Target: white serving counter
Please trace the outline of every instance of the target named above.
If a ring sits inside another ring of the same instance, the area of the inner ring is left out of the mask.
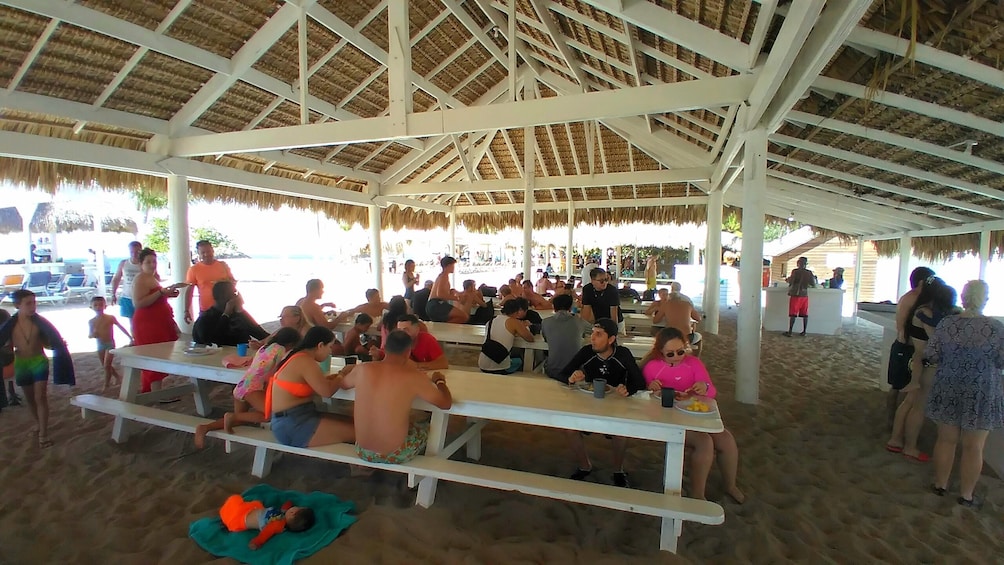
[[[834,335],[839,334],[842,326],[843,290],[839,289],[809,288],[808,292],[809,302],[809,321],[807,333],[811,334]],[[789,326],[787,285],[764,288],[764,303],[763,328],[768,331],[787,331]],[[794,331],[800,333],[802,325],[800,320],[796,320]]]

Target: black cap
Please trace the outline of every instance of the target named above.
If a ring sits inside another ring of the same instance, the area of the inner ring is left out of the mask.
[[[594,322],[593,327],[602,329],[607,335],[615,337],[618,335],[619,329],[618,324],[609,318],[599,318]]]

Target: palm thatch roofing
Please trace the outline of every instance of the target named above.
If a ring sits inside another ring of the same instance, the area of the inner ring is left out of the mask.
[[[23,231],[23,220],[16,207],[7,207],[5,208],[0,208],[0,234],[6,235],[10,233],[21,232]]]
[[[754,125],[769,131],[764,209],[776,221],[791,217],[822,232],[874,238],[881,250],[897,246],[900,234],[911,234],[917,251],[941,254],[971,250],[972,231],[1004,229],[1004,73],[1004,7],[989,0],[832,0],[788,3],[753,0],[644,0],[624,4],[598,0],[515,0],[515,37],[510,38],[507,0],[305,0],[80,0],[76,2],[0,0],[0,179],[47,191],[82,185],[111,190],[165,190],[166,175],[188,176],[190,191],[199,198],[274,208],[283,205],[315,210],[344,221],[368,224],[367,203],[379,204],[383,227],[447,227],[451,210],[469,228],[482,231],[523,224],[524,146],[532,153],[534,226],[565,225],[571,205],[576,221],[595,223],[704,221],[707,193],[725,189],[725,206],[742,206],[742,146]],[[414,137],[355,137],[340,143],[309,142],[291,132],[346,132],[352,121],[392,116],[406,102],[392,95],[403,79],[415,115],[511,102],[510,74],[525,98],[563,98],[584,118],[535,122],[530,138],[507,112],[491,112],[476,130]],[[609,107],[636,106],[646,88],[704,87],[708,102],[622,115],[596,109],[581,93],[622,95]],[[291,144],[188,155],[176,150],[187,139],[231,132],[241,140],[266,128]],[[742,97],[719,103],[720,79],[751,77]],[[301,109],[299,11],[305,11],[306,105]],[[389,29],[404,8],[407,28],[391,43]],[[408,47],[410,70],[398,70],[396,46]],[[510,39],[517,55],[515,69],[508,59]]]
[[[34,233],[49,233],[83,231],[92,231],[94,226],[94,216],[86,212],[58,206],[51,203],[45,202],[38,204],[29,224],[30,230]],[[117,217],[101,217],[101,230],[105,232],[128,233],[135,235],[138,231],[138,227],[135,221],[129,218]]]

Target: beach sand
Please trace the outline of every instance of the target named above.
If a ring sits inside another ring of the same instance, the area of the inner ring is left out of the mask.
[[[988,501],[980,512],[956,506],[957,473],[949,495],[941,498],[927,492],[934,468],[882,450],[887,438],[884,389],[874,379],[879,358],[880,329],[862,321],[837,337],[784,338],[778,334],[764,334],[759,406],[746,406],[734,401],[735,310],[723,314],[721,336],[709,336],[704,359],[720,391],[720,407],[741,448],[740,484],[749,498],[743,507],[725,500],[726,523],[720,526],[684,525],[678,556],[658,551],[659,521],[655,518],[442,482],[434,507],[424,510],[386,483],[351,477],[346,466],[289,456],[281,457],[265,481],[278,488],[326,491],[357,503],[359,520],[332,544],[303,563],[854,563],[999,562],[1004,529],[1004,482],[986,472],[977,489]],[[0,480],[5,494],[0,522],[0,564],[58,563],[231,563],[205,553],[186,535],[191,521],[213,515],[226,497],[260,482],[250,475],[251,450],[238,445],[230,456],[216,440],[203,452],[194,453],[190,435],[143,426],[122,446],[110,441],[111,417],[96,414],[84,421],[68,401],[73,394],[100,392],[102,378],[93,353],[75,355],[79,386],[51,390],[53,448],[39,449],[28,433],[32,423],[25,407],[0,412]],[[575,465],[558,430],[493,423],[484,430],[483,463],[559,475],[570,473]],[[663,453],[656,443],[630,440],[626,465],[636,489],[660,489]],[[596,468],[592,480],[610,482],[609,452],[602,437],[594,434],[588,441]],[[475,365],[472,351],[449,351],[454,365]],[[229,391],[219,386],[213,397],[219,413],[229,406]],[[717,468],[709,484],[709,497],[722,498]],[[195,413],[190,397],[169,409]],[[932,449],[933,433],[925,433],[923,449]]]

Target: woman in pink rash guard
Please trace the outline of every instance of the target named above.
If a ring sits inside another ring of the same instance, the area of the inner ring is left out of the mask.
[[[641,361],[642,371],[649,389],[653,392],[671,388],[678,395],[693,395],[715,398],[717,392],[703,363],[690,354],[690,348],[682,333],[677,329],[669,327],[658,332],[653,348]],[[702,432],[686,431],[685,445],[693,448],[690,467],[692,498],[705,499],[705,486],[717,452],[725,486],[725,494],[741,505],[745,500],[745,495],[736,485],[738,466],[738,449],[734,436],[726,428],[722,432],[711,434]]]

